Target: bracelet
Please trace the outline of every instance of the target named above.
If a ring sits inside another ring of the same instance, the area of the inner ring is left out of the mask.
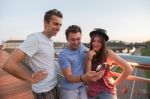
[[[80,81],[84,83],[85,83],[83,79],[82,78],[82,74],[80,77]]]

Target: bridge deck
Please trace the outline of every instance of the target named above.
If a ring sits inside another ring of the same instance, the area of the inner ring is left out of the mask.
[[[1,99],[33,99],[33,97],[31,89],[31,85],[14,77],[12,76],[0,69],[0,95]]]

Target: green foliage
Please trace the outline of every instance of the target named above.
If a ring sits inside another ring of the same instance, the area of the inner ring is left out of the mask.
[[[120,73],[122,72],[122,69],[116,65],[115,68],[115,72]],[[118,78],[114,76],[113,78],[116,79]]]
[[[150,79],[150,71],[146,70],[148,71],[145,71],[145,76]]]
[[[142,55],[145,56],[150,56],[150,49],[142,49],[141,52]],[[146,70],[145,73],[146,78],[149,78],[150,80],[150,71],[148,70]],[[147,92],[149,92],[150,90],[150,84],[147,84]]]
[[[121,73],[122,71],[123,70],[119,67],[116,67],[116,71],[117,73]]]
[[[142,56],[150,56],[150,49],[141,49],[141,52]]]
[[[146,78],[149,78],[150,80],[150,71],[148,70],[144,72],[146,73],[145,74]],[[147,92],[149,92],[150,90],[150,84],[147,84]]]

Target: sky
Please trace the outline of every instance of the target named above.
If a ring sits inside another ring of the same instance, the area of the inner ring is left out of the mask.
[[[82,42],[84,42],[88,43],[90,40],[89,36],[89,32],[93,30],[95,28],[102,28],[107,30],[107,34],[109,35],[111,41],[112,40],[121,40],[127,42],[142,42],[150,40],[150,0],[0,0],[0,45],[2,41],[11,40],[24,40],[29,34],[43,31],[43,19],[45,12],[51,9],[56,9],[60,10],[63,14],[63,18],[61,30],[58,32],[57,36],[53,37],[53,40],[56,41],[62,42],[66,42],[65,35],[65,31],[67,27],[74,24],[80,26],[82,30]]]

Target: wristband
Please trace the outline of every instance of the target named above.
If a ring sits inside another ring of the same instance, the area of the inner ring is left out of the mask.
[[[84,83],[85,83],[83,79],[82,78],[82,74],[80,77],[80,81]]]

